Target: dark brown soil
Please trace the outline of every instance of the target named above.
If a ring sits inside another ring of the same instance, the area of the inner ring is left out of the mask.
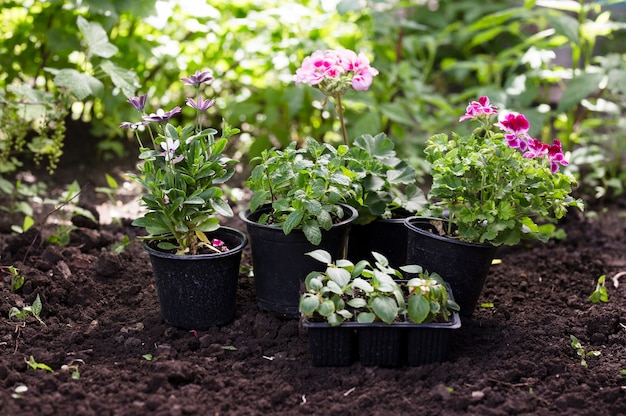
[[[562,225],[568,234],[567,240],[502,249],[497,255],[503,262],[493,266],[479,303],[492,303],[494,307],[479,307],[454,335],[448,363],[390,369],[363,366],[358,362],[347,368],[318,368],[311,365],[306,334],[295,320],[282,320],[256,308],[253,279],[244,271],[240,274],[236,320],[227,326],[199,332],[176,329],[161,321],[149,260],[134,237],[137,230],[125,224],[76,229],[67,248],[42,244],[37,231],[0,237],[1,265],[16,265],[25,277],[25,285],[14,294],[9,289],[9,277],[3,272],[0,303],[0,415],[258,415],[262,414],[361,415],[625,415],[626,407],[626,275],[616,289],[611,278],[626,268],[626,207],[617,203],[594,218],[572,213]],[[31,304],[38,293],[42,299],[45,327],[30,317],[25,322],[7,318],[10,307]],[[592,304],[588,299],[600,275],[607,275],[608,303]],[[571,345],[570,334],[579,338],[586,351],[598,350],[602,355],[586,357],[587,368]],[[113,254],[110,248],[127,234],[133,242],[122,254]],[[26,362],[30,357],[53,368],[54,372],[30,369]],[[62,366],[74,366],[81,372],[77,381]],[[237,217],[227,224],[245,230]],[[250,266],[249,248],[242,265]],[[17,386],[27,386],[26,392],[16,392]]]

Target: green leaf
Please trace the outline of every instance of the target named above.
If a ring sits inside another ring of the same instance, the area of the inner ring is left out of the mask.
[[[329,265],[332,263],[332,258],[329,252],[326,251],[321,249],[319,249],[306,253],[306,255],[308,255],[324,264]]]
[[[329,277],[330,277],[331,281],[335,282],[340,288],[344,288],[349,283],[351,276],[349,271],[345,269],[331,266],[327,268],[327,272]]]
[[[36,315],[34,316],[39,317],[42,310],[42,303],[39,294],[37,294],[37,295],[31,306],[33,315]]]
[[[600,73],[586,73],[572,79],[567,83],[567,87],[562,96],[557,107],[557,112],[563,112],[573,108],[599,88],[599,85],[604,75]]]
[[[330,315],[335,312],[335,306],[332,300],[328,299],[327,299],[323,301],[322,301],[319,306],[318,311],[319,314],[326,317]]]
[[[106,32],[100,24],[96,22],[90,22],[81,16],[78,16],[77,21],[77,25],[84,37],[87,44],[88,52],[89,55],[95,55],[104,58],[110,58],[118,52],[118,48],[109,42],[108,36]]]
[[[308,294],[304,294],[300,301],[299,308],[300,312],[307,316],[311,316],[317,309],[320,304],[318,297],[313,295]]]
[[[393,322],[397,316],[399,311],[398,306],[396,302],[393,298],[385,297],[376,297],[370,301],[369,305],[372,310],[376,315],[379,318],[384,322],[389,324]]]
[[[304,216],[304,212],[300,210],[296,210],[291,212],[287,217],[282,227],[285,234],[289,234],[295,228],[299,227],[301,223]]]
[[[357,315],[357,322],[362,323],[371,323],[375,321],[376,316],[374,313],[368,312],[362,312]]]
[[[409,297],[408,306],[408,314],[412,322],[417,323],[422,323],[427,318],[430,311],[430,302],[422,295],[414,295]]]
[[[110,174],[106,173],[105,172],[105,176],[108,186],[113,189],[117,189],[119,186],[117,182]]]
[[[329,291],[338,295],[342,295],[343,293],[342,287],[339,286],[335,281],[331,280],[327,282],[327,287]]]
[[[355,139],[353,145],[366,151],[372,156],[376,158],[383,159],[394,157],[396,154],[394,150],[394,144],[392,140],[387,137],[384,133],[380,133],[375,136],[373,136],[366,134],[360,136]]]
[[[349,306],[353,307],[354,308],[362,308],[366,306],[367,304],[368,303],[364,300],[366,299],[358,298],[353,298],[347,302]]]
[[[139,84],[139,79],[134,71],[125,69],[118,66],[107,59],[100,64],[100,68],[110,77],[115,86],[121,89],[123,94],[127,97],[131,97],[134,96]]]
[[[304,224],[302,229],[308,241],[315,245],[319,245],[321,241],[322,237],[321,230],[318,226],[312,223]]]
[[[228,202],[220,198],[214,198],[210,200],[210,203],[213,209],[215,209],[216,213],[223,216],[227,217],[231,217],[234,215],[232,209],[228,203]]]
[[[367,293],[371,293],[374,289],[372,285],[367,281],[361,278],[357,278],[352,281],[352,286],[360,289]]]
[[[579,32],[579,24],[578,20],[571,16],[564,14],[552,15],[554,14],[548,14],[548,20],[557,33],[564,36],[571,42],[577,45],[580,43]]]
[[[75,95],[78,100],[85,100],[88,96],[93,96],[95,97],[101,95],[104,89],[102,82],[92,76],[73,69],[61,69],[56,75],[53,81],[56,86],[61,87],[65,87]]]

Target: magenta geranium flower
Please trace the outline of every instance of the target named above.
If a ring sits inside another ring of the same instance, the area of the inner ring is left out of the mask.
[[[527,150],[528,144],[527,145],[528,131],[531,125],[523,114],[509,113],[496,125],[505,132],[505,138],[508,142],[509,146],[513,148],[518,148],[523,151]]]
[[[551,169],[552,173],[557,172],[559,168],[559,164],[563,166],[569,165],[569,161],[565,160],[564,156],[562,152],[562,146],[560,140],[554,138],[553,144],[548,147],[548,157],[550,161],[551,165]]]
[[[487,118],[491,115],[497,114],[497,110],[495,105],[490,104],[490,99],[486,96],[481,96],[478,101],[474,101],[469,104],[466,109],[466,113],[460,117],[459,121],[462,121],[472,119],[478,119],[482,117],[487,117]]]
[[[548,154],[549,146],[535,138],[529,138],[527,144],[528,142],[528,147],[526,151],[523,155],[526,158],[539,158],[544,156]]]

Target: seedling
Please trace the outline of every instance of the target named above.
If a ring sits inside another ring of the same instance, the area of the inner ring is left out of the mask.
[[[68,244],[70,239],[70,233],[75,227],[71,222],[71,218],[75,215],[81,215],[90,219],[95,222],[96,220],[91,212],[76,205],[73,201],[78,198],[82,191],[80,186],[77,181],[73,181],[62,194],[58,199],[47,198],[43,201],[46,204],[56,205],[56,208],[46,215],[49,216],[56,213],[61,218],[56,228],[56,233],[52,234],[46,241],[49,243],[64,246]]]
[[[105,173],[105,178],[108,186],[104,187],[96,187],[94,191],[106,194],[110,201],[114,206],[117,202],[116,196],[115,194],[119,187],[119,185],[113,177],[107,173]]]
[[[20,274],[19,269],[13,266],[0,266],[0,270],[4,272],[5,270],[11,277],[11,289],[10,287],[11,292],[15,292],[20,289],[23,285],[25,280],[24,276]]]
[[[9,312],[9,318],[15,317],[24,321],[30,314],[42,325],[46,326],[45,322],[40,318],[40,314],[42,310],[42,303],[38,294],[35,299],[32,305],[24,307],[20,309],[16,307],[12,307]]]
[[[148,361],[152,361],[153,359],[153,355],[151,354],[146,354],[142,355],[142,358]]]
[[[54,372],[51,367],[43,363],[37,363],[33,356],[31,355],[28,361],[25,359],[26,364],[27,362],[28,367],[36,371],[36,370],[40,369],[45,370],[50,372]]]
[[[595,289],[589,297],[589,300],[594,304],[600,302],[608,302],[608,298],[607,291],[605,286],[605,282],[606,276],[602,274],[598,279]]]
[[[570,335],[572,349],[573,347],[581,358],[580,364],[584,367],[588,367],[586,360],[586,357],[591,356],[597,356],[601,355],[601,351],[594,350],[586,352],[579,339],[573,335]]]
[[[115,254],[119,254],[125,251],[126,249],[130,244],[130,238],[126,234],[123,238],[112,247],[111,252]]]
[[[75,359],[70,362],[70,364],[64,365],[60,369],[65,372],[70,372],[71,370],[71,378],[75,380],[79,380],[81,376],[79,369],[78,363],[84,364],[84,361],[80,359]]]

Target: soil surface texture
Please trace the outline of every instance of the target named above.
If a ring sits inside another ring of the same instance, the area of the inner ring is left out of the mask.
[[[104,225],[85,222],[72,232],[70,244],[63,247],[42,243],[51,226],[35,227],[24,234],[0,234],[0,263],[17,267],[26,280],[23,286],[13,294],[7,269],[2,269],[0,308],[0,415],[15,415],[447,415],[626,415],[626,276],[618,274],[626,269],[626,204],[617,200],[607,209],[588,217],[572,211],[561,225],[568,237],[545,244],[535,243],[500,249],[496,257],[502,261],[492,267],[476,311],[453,335],[447,363],[397,368],[363,367],[358,361],[348,367],[326,368],[311,365],[307,335],[297,320],[284,320],[257,308],[249,247],[245,250],[238,286],[238,309],[233,323],[201,332],[178,329],[162,322],[149,259],[140,246],[129,220]],[[43,326],[35,318],[8,319],[10,308],[32,305],[37,296],[41,297]],[[593,303],[588,299],[601,275],[606,275],[608,302]],[[113,246],[128,235],[132,243],[117,255]],[[571,335],[580,340],[586,366],[572,346]],[[224,224],[245,230],[244,224],[235,216]],[[28,361],[47,365],[52,371],[30,368]]]

